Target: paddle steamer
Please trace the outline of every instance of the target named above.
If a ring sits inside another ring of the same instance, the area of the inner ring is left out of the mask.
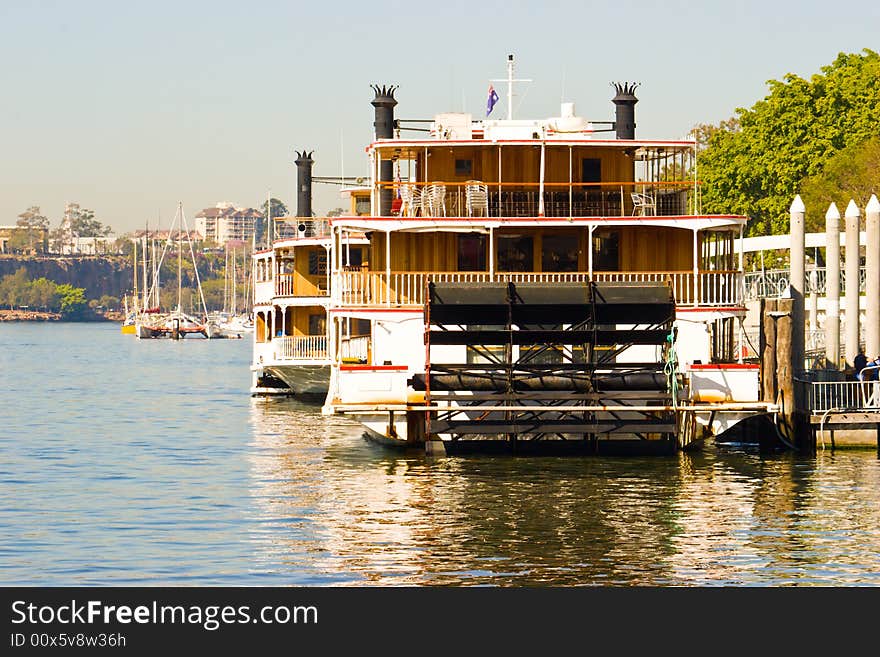
[[[491,118],[492,88],[486,119],[463,113],[437,114],[427,133],[406,137],[408,121],[395,118],[396,87],[374,87],[375,137],[366,150],[371,168],[367,189],[352,192],[352,213],[329,220],[317,252],[326,258],[326,269],[312,270],[308,257],[294,259],[294,277],[318,276],[326,287],[313,307],[326,308],[326,368],[329,386],[324,411],[357,416],[373,439],[397,446],[424,446],[428,451],[505,450],[588,451],[670,451],[697,443],[711,431],[725,431],[744,419],[775,413],[774,407],[759,402],[759,365],[743,362],[740,338],[744,311],[741,243],[746,217],[701,213],[695,140],[637,139],[635,129],[636,84],[615,84],[614,121],[592,122],[577,115],[573,103],[563,103],[558,117],[530,120]],[[306,321],[276,310],[257,318],[257,340],[292,329],[305,335]],[[275,287],[285,280],[275,243]],[[512,98],[513,61],[508,64],[508,104]],[[352,259],[351,239],[366,239]]]

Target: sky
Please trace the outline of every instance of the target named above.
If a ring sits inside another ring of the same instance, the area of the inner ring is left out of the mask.
[[[507,54],[515,55],[517,77],[534,80],[517,87],[514,118],[545,118],[558,115],[561,101],[575,102],[577,114],[596,121],[613,121],[612,81],[638,81],[637,137],[683,139],[695,124],[721,122],[767,95],[767,81],[791,73],[809,78],[840,54],[879,49],[880,2],[863,0],[834,4],[815,1],[633,1],[597,2],[446,0],[442,2],[334,1],[165,2],[0,0],[0,225],[13,225],[22,211],[36,204],[56,227],[67,201],[79,203],[120,234],[146,225],[168,227],[180,201],[191,225],[197,211],[223,201],[256,208],[271,194],[296,210],[294,150],[314,150],[314,176],[367,175],[365,148],[372,138],[372,84],[398,84],[396,118],[428,118],[445,111],[466,111],[484,117],[489,80],[506,77]],[[316,184],[312,209],[319,215],[344,204],[336,186]],[[501,99],[492,116],[506,116],[506,84],[494,83]]]

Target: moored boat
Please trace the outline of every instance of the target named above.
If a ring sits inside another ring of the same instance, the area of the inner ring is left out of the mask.
[[[530,120],[492,119],[477,120],[465,113],[437,114],[427,136],[400,137],[407,120],[394,118],[396,87],[374,87],[375,139],[367,148],[370,164],[369,213],[331,218],[329,360],[333,367],[324,411],[353,414],[364,424],[369,435],[385,443],[448,451],[541,448],[569,451],[669,451],[698,444],[724,417],[727,428],[748,417],[775,413],[775,406],[758,401],[758,372],[743,362],[739,341],[744,314],[741,240],[746,216],[702,214],[696,172],[696,141],[635,138],[635,84],[616,84],[615,121],[589,121],[575,114],[573,103],[564,103],[558,117]],[[345,242],[353,234],[370,238],[358,267],[344,261]],[[600,136],[604,124],[614,137]]]

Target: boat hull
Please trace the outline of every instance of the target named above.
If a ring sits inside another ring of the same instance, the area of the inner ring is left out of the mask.
[[[284,382],[290,390],[290,394],[302,397],[324,398],[327,394],[329,388],[330,374],[330,364],[286,364],[282,365],[263,366],[263,370],[267,373]]]

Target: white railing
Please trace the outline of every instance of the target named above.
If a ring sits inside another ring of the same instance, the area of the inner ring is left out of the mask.
[[[254,288],[254,297],[256,303],[262,303],[270,302],[274,295],[274,286],[272,281],[256,282]]]
[[[748,272],[744,275],[746,299],[751,300],[763,297],[776,298],[784,296],[789,287],[790,269],[767,269],[760,271]],[[805,270],[804,293],[809,294],[814,291],[820,296],[824,296],[826,292],[826,269],[822,267]],[[859,288],[861,293],[865,293],[866,285],[866,267],[862,266],[859,270]],[[841,268],[840,285],[840,294],[845,295],[845,275]]]
[[[276,277],[275,286],[275,296],[297,296],[306,297],[327,296],[326,285],[326,277],[320,277],[313,283],[302,277],[300,277],[299,285],[296,284],[296,275],[292,274],[280,274]]]
[[[370,350],[370,336],[357,336],[343,339],[340,345],[340,356],[343,362],[349,362],[368,363]]]
[[[273,338],[273,343],[275,347],[276,358],[280,360],[307,360],[311,359],[322,360],[328,358],[327,340],[327,336],[290,336],[286,337]]]
[[[294,275],[290,274],[280,274],[276,277],[275,286],[275,292],[276,296],[294,296]]]
[[[813,414],[836,410],[842,411],[851,410],[880,409],[880,381],[875,380],[861,381],[811,382],[809,386],[809,408]],[[875,370],[874,377],[878,368],[867,368]]]
[[[742,274],[734,271],[703,272],[698,275],[698,287],[694,289],[694,272],[594,272],[592,276],[585,272],[548,272],[496,273],[492,276],[487,272],[391,272],[389,285],[385,272],[355,271],[343,271],[334,275],[338,292],[337,301],[345,306],[424,305],[426,285],[428,281],[448,283],[484,282],[545,283],[601,281],[616,282],[669,282],[672,286],[677,306],[719,306],[742,305]]]

